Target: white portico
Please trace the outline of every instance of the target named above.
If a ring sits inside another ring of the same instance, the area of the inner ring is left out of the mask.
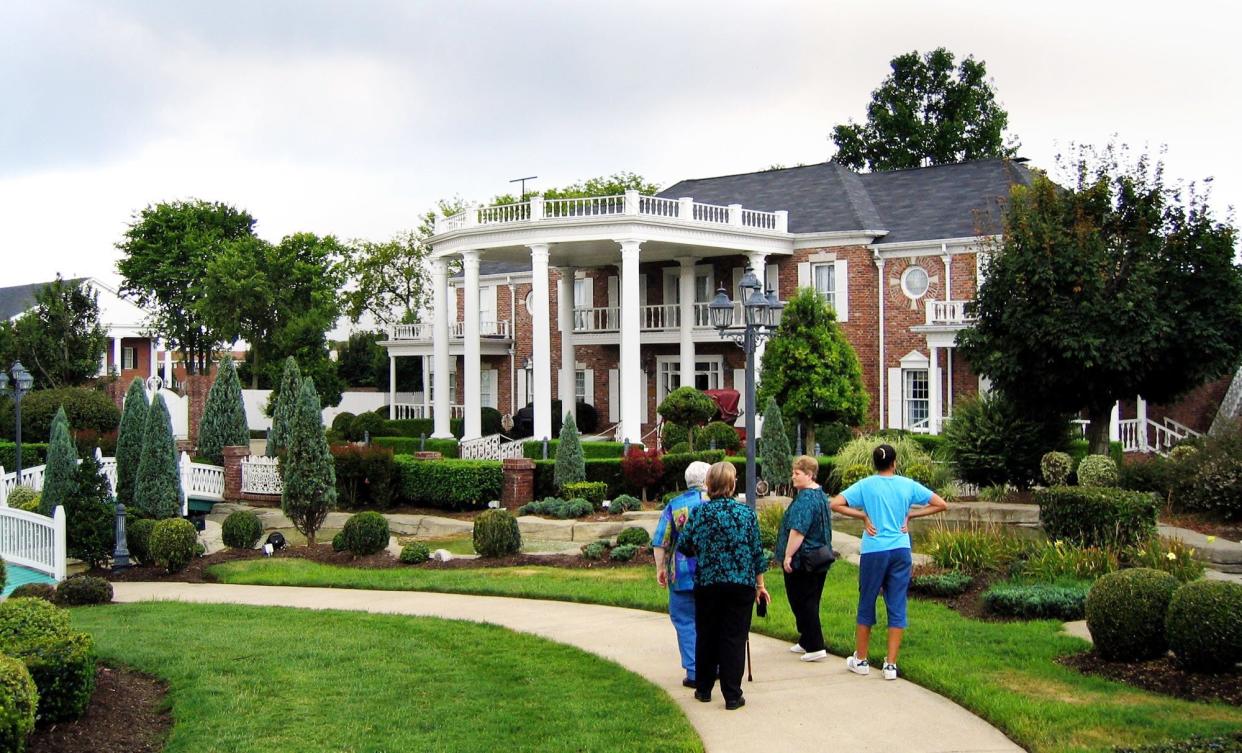
[[[696,300],[696,265],[710,258],[743,255],[761,270],[766,260],[794,253],[786,212],[751,211],[739,205],[722,206],[630,193],[621,196],[531,201],[496,207],[476,207],[440,221],[429,243],[433,250],[432,396],[435,437],[450,437],[450,347],[459,331],[462,355],[464,439],[480,437],[480,374],[484,348],[500,346],[499,338],[487,336],[496,323],[483,321],[479,301],[480,261],[528,264],[531,273],[530,320],[531,387],[535,438],[551,437],[553,388],[553,339],[552,305],[556,305],[560,339],[558,385],[561,400],[573,401],[576,345],[589,342],[612,342],[619,347],[616,395],[619,401],[617,437],[639,441],[645,395],[641,348],[648,342],[677,343],[680,374],[695,373],[695,343],[717,340]],[[615,307],[574,306],[574,283],[577,269],[615,267],[617,280]],[[640,265],[653,262],[676,264],[675,302],[646,307],[641,286]],[[449,264],[459,264],[463,275],[462,321],[458,325],[449,292]],[[560,270],[557,290],[550,285],[552,268]],[[518,338],[506,330],[504,340]]]

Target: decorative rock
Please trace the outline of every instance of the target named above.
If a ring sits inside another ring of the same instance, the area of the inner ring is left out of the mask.
[[[446,562],[450,561],[455,557],[452,553],[445,549],[437,549],[432,554],[432,559],[442,562]]]

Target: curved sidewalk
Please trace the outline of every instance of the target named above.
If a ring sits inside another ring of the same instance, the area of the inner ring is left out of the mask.
[[[695,728],[709,753],[737,753],[778,750],[809,751],[829,748],[844,753],[976,753],[1023,750],[988,723],[945,698],[903,680],[885,682],[878,671],[865,678],[850,674],[837,656],[819,663],[804,663],[788,651],[786,642],[751,634],[754,682],[743,682],[747,707],[726,713],[718,688],[710,705],[694,702],[690,689],[683,688],[674,631],[667,615],[630,609],[552,601],[432,593],[210,584],[114,582],[116,602],[158,600],[351,610],[487,622],[573,646],[597,654],[651,680],[673,697]]]

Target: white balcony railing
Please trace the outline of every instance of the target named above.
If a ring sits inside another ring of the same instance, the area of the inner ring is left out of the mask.
[[[574,331],[579,333],[600,332],[614,332],[620,330],[620,307],[595,307],[593,308],[576,308],[573,315]],[[679,330],[681,323],[680,306],[676,304],[643,305],[640,314],[640,326],[643,331],[662,331]],[[696,329],[707,329],[711,327],[709,311],[709,303],[693,303],[693,318],[692,327]],[[739,321],[742,314],[740,302],[734,302],[735,321]]]
[[[967,314],[967,306],[971,301],[959,300],[927,300],[926,305],[926,325],[933,326],[967,326],[976,321],[974,317]]]
[[[389,329],[389,336],[391,340],[407,340],[430,341],[434,338],[434,325],[430,323],[391,325]],[[494,321],[486,320],[480,322],[480,336],[487,338],[510,339],[510,322],[506,320]],[[449,339],[464,339],[464,322],[456,321],[449,324]]]
[[[440,234],[470,227],[517,223],[526,223],[628,215],[650,217],[681,222],[731,226],[766,232],[787,233],[788,216],[786,211],[770,212],[744,209],[739,205],[721,206],[696,202],[692,199],[673,199],[642,195],[635,191],[628,191],[622,195],[559,199],[545,199],[535,196],[529,201],[492,207],[477,206],[436,221],[436,233]]]
[[[394,417],[399,420],[416,419],[430,419],[434,417],[434,405],[425,406],[421,403],[394,403]],[[450,418],[463,418],[465,414],[465,406],[461,404],[451,404],[450,409]]]

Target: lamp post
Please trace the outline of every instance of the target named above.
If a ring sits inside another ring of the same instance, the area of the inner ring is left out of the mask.
[[[709,307],[710,320],[722,339],[731,340],[742,348],[746,356],[745,379],[745,399],[747,407],[745,421],[746,435],[746,503],[754,510],[756,503],[755,430],[755,352],[758,345],[772,335],[777,327],[784,304],[772,290],[765,291],[749,264],[739,284],[739,296],[742,303],[743,323],[734,327],[734,304],[724,287],[719,288]]]
[[[18,360],[11,367],[12,384],[11,391],[14,399],[15,421],[15,479],[17,483],[21,484],[22,460],[21,409],[22,397],[33,387],[33,377]],[[0,394],[10,394],[10,375],[0,370]]]

